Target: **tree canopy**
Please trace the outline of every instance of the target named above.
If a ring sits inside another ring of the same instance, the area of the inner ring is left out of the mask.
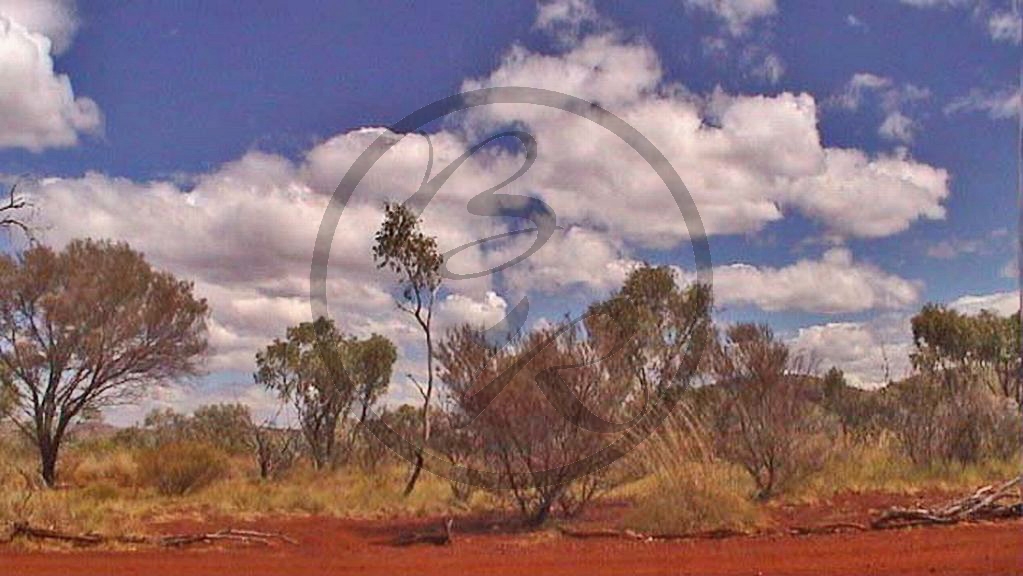
[[[207,345],[206,324],[209,310],[205,300],[194,298],[192,284],[153,269],[140,254],[125,244],[103,241],[74,240],[61,253],[37,244],[19,257],[0,256],[0,365],[4,386],[13,391],[14,422],[39,447],[42,477],[48,485],[54,484],[58,451],[69,426],[82,415],[110,405],[134,401],[151,386],[197,373]]]
[[[323,317],[289,328],[285,340],[276,340],[256,356],[257,369],[254,380],[294,406],[315,467],[322,468],[335,464],[337,430],[345,414],[357,403],[361,403],[364,412],[385,392],[397,354],[392,342],[375,334],[363,342],[347,336],[337,329],[332,320]]]

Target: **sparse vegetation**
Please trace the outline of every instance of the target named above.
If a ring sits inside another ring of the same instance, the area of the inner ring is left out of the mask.
[[[756,488],[742,469],[724,462],[693,462],[681,463],[669,469],[660,469],[647,479],[633,509],[626,515],[625,524],[630,528],[646,534],[683,534],[726,530],[740,532],[749,532],[764,525],[766,518],[760,507],[749,497]]]
[[[608,299],[594,303],[580,322],[557,322],[500,345],[483,328],[465,325],[449,331],[434,351],[429,312],[439,284],[434,247],[407,214],[394,212],[396,230],[381,231],[379,260],[402,275],[405,300],[431,345],[430,372],[439,367],[422,388],[423,403],[373,411],[388,388],[398,349],[382,336],[360,339],[341,333],[328,318],[296,326],[258,355],[255,381],[275,393],[299,420],[295,429],[257,421],[243,404],[206,405],[187,415],[168,409],[151,411],[140,426],[117,430],[102,427],[99,407],[136,396],[159,377],[193,374],[204,340],[205,303],[191,298],[191,286],[151,270],[140,255],[119,244],[79,242],[60,255],[44,249],[1,262],[7,269],[0,322],[18,339],[0,340],[0,412],[16,425],[0,432],[0,520],[118,533],[146,518],[193,514],[320,514],[344,516],[455,514],[484,508],[514,511],[537,527],[553,516],[570,518],[607,492],[630,501],[624,525],[646,534],[754,530],[766,525],[773,503],[816,501],[850,491],[912,493],[929,490],[965,490],[1018,473],[1023,427],[1016,380],[1018,323],[986,312],[972,317],[929,305],[914,319],[914,375],[876,391],[851,388],[837,367],[820,376],[766,326],[741,323],[714,330],[710,293],[701,286],[680,286],[669,268],[639,266]],[[423,451],[404,454],[412,470],[364,431],[384,424],[404,437],[417,438],[451,465],[491,470],[501,490],[488,492],[464,483],[420,474]],[[675,413],[626,459],[578,478],[569,465],[598,451],[648,408],[663,400],[679,400]],[[72,269],[89,263],[101,277],[131,279],[108,297]],[[92,313],[81,312],[56,290],[87,291]],[[53,332],[51,346],[22,340],[42,328]],[[127,336],[95,341],[106,329]],[[59,470],[62,491],[42,489],[55,483]],[[132,322],[119,317],[127,308],[135,312]],[[155,341],[137,339],[156,330]],[[158,292],[164,304],[149,301]]]
[[[33,246],[17,258],[0,255],[0,372],[5,388],[13,392],[12,423],[37,446],[40,462],[39,473],[48,487],[56,485],[57,461],[68,430],[82,417],[105,407],[139,398],[149,387],[169,379],[195,374],[199,370],[198,358],[206,349],[206,319],[210,310],[204,300],[193,298],[191,284],[152,269],[141,254],[124,244],[77,240],[58,253],[42,245]]]
[[[202,489],[228,474],[228,465],[226,457],[210,445],[184,441],[165,444],[155,448],[145,450],[140,454],[138,463],[140,479],[143,484],[155,488],[159,494],[169,496],[181,496]]]

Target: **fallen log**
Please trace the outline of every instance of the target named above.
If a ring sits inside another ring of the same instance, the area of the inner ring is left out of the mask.
[[[870,528],[862,524],[849,522],[842,522],[838,523],[827,524],[818,526],[800,527],[801,526],[791,527],[788,531],[790,535],[819,535],[840,533],[845,532],[866,531]]]
[[[559,531],[562,535],[574,538],[581,539],[620,538],[638,540],[648,540],[648,536],[629,530],[601,529],[586,530],[572,529],[565,527],[559,527]]]
[[[249,544],[271,545],[275,540],[295,545],[299,542],[283,534],[226,528],[215,532],[147,536],[137,535],[105,535],[94,533],[74,533],[32,526],[25,522],[16,522],[11,525],[8,537],[4,538],[3,543],[9,543],[20,537],[31,539],[68,542],[78,546],[92,546],[102,544],[137,544],[164,547],[182,547],[201,543],[234,542]]]
[[[975,521],[1010,518],[1023,516],[1023,503],[1015,489],[1023,484],[1023,474],[996,486],[990,485],[979,488],[971,495],[933,508],[914,508],[892,507],[883,512],[871,522],[871,529],[885,529],[907,527],[921,525],[949,525],[964,521]],[[1015,501],[1005,504],[1000,502],[1015,496]]]
[[[632,530],[598,529],[584,530],[559,527],[560,533],[568,537],[580,539],[615,538],[644,541],[692,540],[701,539],[720,539],[750,535],[745,532],[729,529],[723,529],[699,532],[685,533],[640,533]]]

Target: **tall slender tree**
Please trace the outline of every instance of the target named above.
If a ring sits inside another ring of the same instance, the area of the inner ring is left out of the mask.
[[[385,219],[375,238],[373,253],[374,259],[380,268],[386,267],[398,275],[398,281],[401,292],[397,302],[399,308],[413,317],[424,335],[426,347],[426,364],[427,372],[425,386],[415,382],[423,399],[420,417],[421,445],[416,451],[415,460],[404,494],[409,495],[414,490],[424,463],[424,450],[430,438],[430,408],[433,396],[434,380],[434,347],[432,329],[433,309],[442,280],[441,269],[443,258],[438,249],[436,239],[424,233],[420,228],[421,221],[408,207],[397,203],[387,203],[384,210]]]

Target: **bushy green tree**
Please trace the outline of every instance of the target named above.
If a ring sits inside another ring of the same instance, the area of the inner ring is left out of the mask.
[[[375,335],[364,342],[346,336],[335,327],[333,320],[322,318],[289,328],[285,340],[276,340],[256,356],[257,370],[254,376],[256,382],[293,405],[296,412],[315,467],[320,469],[336,464],[336,441],[339,424],[353,406],[378,397],[386,388],[396,356],[393,345],[385,338]]]

